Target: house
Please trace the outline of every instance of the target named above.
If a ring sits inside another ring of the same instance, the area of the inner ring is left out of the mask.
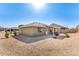
[[[79,25],[76,26],[76,31],[79,32]]]
[[[2,27],[0,27],[0,31],[4,31],[4,28]]]
[[[74,28],[71,28],[69,31],[69,33],[76,33],[78,31]]]
[[[10,31],[8,32],[17,31],[19,30],[18,27],[12,27],[10,28],[5,28],[5,31]]]
[[[45,35],[47,30],[48,30],[48,26],[44,24],[36,22],[31,23],[26,25],[19,26],[19,34],[30,36],[34,36]]]
[[[50,24],[50,29],[52,32],[56,32],[63,33],[68,32],[70,30],[68,28],[57,24]]]
[[[11,31],[18,31],[19,30],[18,27],[13,27],[9,29],[11,29]]]
[[[56,33],[74,33],[76,31],[74,29],[70,29],[66,27],[56,24],[52,24],[48,25],[36,22],[31,23],[26,25],[21,25],[17,26],[19,27],[19,34],[25,35],[28,36],[38,36],[51,34]]]

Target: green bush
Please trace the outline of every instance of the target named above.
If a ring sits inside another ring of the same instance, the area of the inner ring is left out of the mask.
[[[67,38],[71,37],[66,33],[65,34],[65,35]]]
[[[8,38],[9,38],[9,33],[5,33],[5,37]]]

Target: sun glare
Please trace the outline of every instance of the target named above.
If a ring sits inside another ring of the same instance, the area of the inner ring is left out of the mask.
[[[36,9],[40,9],[44,7],[45,3],[43,2],[36,2],[32,3],[33,5]]]

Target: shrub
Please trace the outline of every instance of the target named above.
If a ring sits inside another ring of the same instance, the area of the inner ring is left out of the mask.
[[[5,37],[8,38],[9,38],[9,33],[5,33]]]
[[[66,33],[65,34],[65,35],[67,38],[71,37]]]

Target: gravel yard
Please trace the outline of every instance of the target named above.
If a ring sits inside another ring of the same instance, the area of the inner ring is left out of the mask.
[[[77,56],[78,55],[79,57],[79,33],[69,34],[70,36],[70,38],[66,38],[62,40],[59,39],[47,38],[37,41],[31,43],[27,43],[26,41],[26,43],[20,40],[18,40],[15,38],[11,37],[7,39],[4,38],[4,34],[3,33],[5,32],[0,32],[0,55],[5,56],[3,55],[12,56],[28,56],[26,55],[31,56],[55,56],[53,55],[59,56],[63,55],[64,56],[69,56],[73,55]],[[25,38],[26,40],[28,39],[26,38]]]

